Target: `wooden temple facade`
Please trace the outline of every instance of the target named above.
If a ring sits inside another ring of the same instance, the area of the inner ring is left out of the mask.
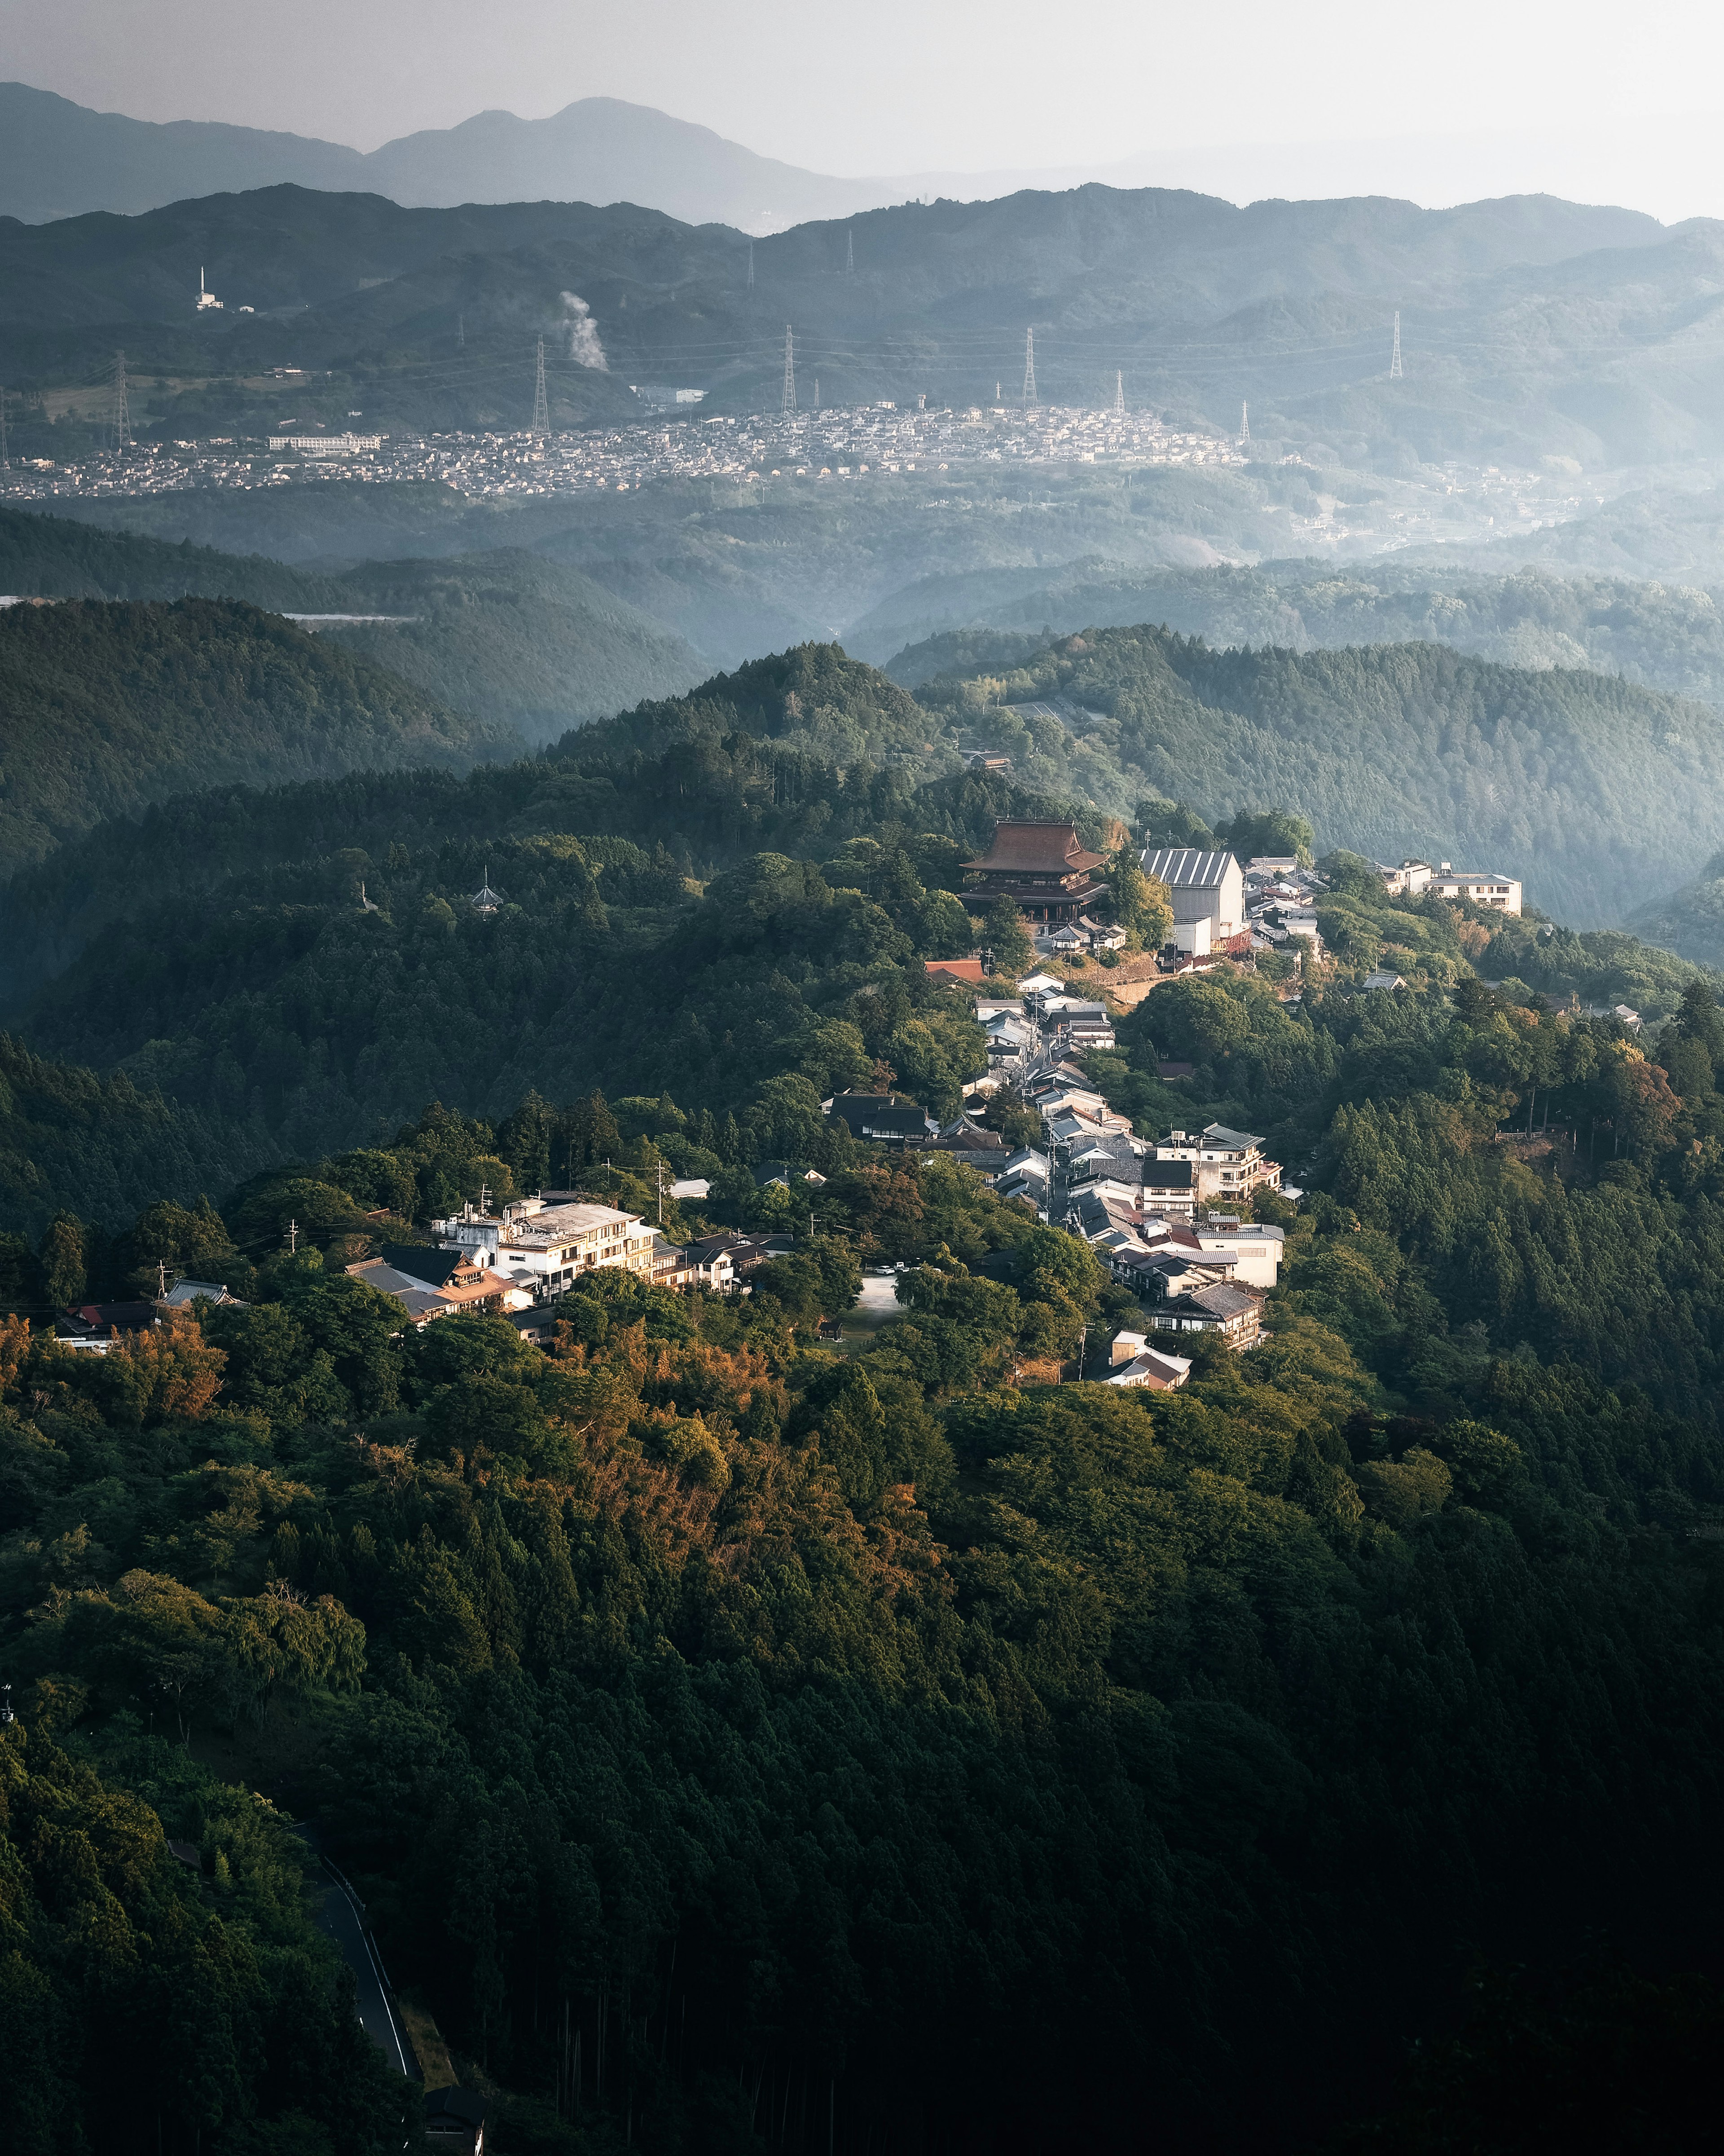
[[[1105,865],[1105,856],[1084,849],[1073,824],[1022,819],[999,821],[988,854],[963,865],[971,880],[966,899],[985,905],[1002,896],[1010,899],[1031,922],[1051,926],[1072,923],[1090,909],[1109,901],[1107,886],[1095,880],[1095,871]]]

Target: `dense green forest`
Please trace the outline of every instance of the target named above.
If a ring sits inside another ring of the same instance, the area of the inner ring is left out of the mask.
[[[11,1015],[38,1053],[127,1076],[222,1124],[244,1158],[359,1144],[434,1096],[465,1112],[502,1116],[528,1088],[688,1091],[731,1109],[782,1061],[824,1091],[880,1055],[918,1096],[949,1113],[957,1095],[949,1056],[895,1038],[904,1004],[873,998],[863,1009],[868,1055],[829,1057],[812,1039],[852,993],[844,965],[890,962],[911,1009],[942,1007],[919,961],[968,951],[977,932],[959,897],[962,872],[1002,813],[1073,813],[1105,851],[1107,827],[1076,791],[1037,793],[964,771],[936,717],[879,675],[828,647],[808,647],[707,684],[697,694],[582,730],[541,759],[469,774],[372,774],[270,793],[235,789],[173,801],[67,849],[17,887],[8,973]],[[1480,970],[1593,1007],[1626,1002],[1655,1019],[1673,1009],[1694,969],[1619,932],[1555,931],[1504,922]],[[1385,946],[1331,921],[1324,934],[1367,966]],[[177,923],[167,942],[136,911],[140,890]],[[505,901],[496,915],[475,914],[469,900],[486,877]],[[1200,839],[1208,826],[1185,810],[1179,828]],[[1087,766],[1075,756],[1053,775],[1082,778]]]
[[[1138,627],[1061,638],[1010,665],[974,666],[925,682],[918,698],[974,743],[1006,749],[1032,785],[1083,793],[1124,814],[1143,793],[1198,802],[1212,817],[1278,802],[1305,814],[1324,844],[1342,844],[1388,860],[1414,855],[1519,875],[1532,903],[1585,927],[1619,920],[1652,889],[1680,880],[1716,842],[1724,727],[1716,711],[1598,675],[1556,670],[1532,673],[1487,665],[1435,644],[1407,644],[1339,651],[1220,650],[1165,631]],[[1013,714],[1011,705],[1060,699],[1067,717]]]
[[[227,598],[278,612],[334,610],[341,605],[337,580],[310,569],[292,567],[263,553],[236,555],[184,540],[175,543],[67,516],[43,515],[0,506],[0,585],[8,595],[133,600],[171,600],[186,597]]]
[[[1065,735],[1005,781],[962,766],[978,708],[957,684],[924,702],[831,645],[806,645],[577,732],[537,759],[184,794],[68,841],[10,887],[14,1039],[0,1048],[0,1660],[19,1718],[0,1733],[0,1983],[20,2150],[103,2146],[141,2116],[172,2156],[380,2156],[413,2138],[412,2097],[355,2033],[338,1969],[305,1917],[304,1820],[364,1897],[393,1976],[491,2099],[500,2151],[1018,2149],[1152,2139],[1188,2149],[1467,2146],[1471,2116],[1608,2119],[1670,2148],[1717,2020],[1724,1512],[1724,1016],[1718,976],[1624,934],[1386,896],[1371,865],[1324,831],[1323,964],[1163,981],[1086,1069],[1143,1136],[1214,1120],[1258,1132],[1306,1195],[1259,1201],[1287,1236],[1263,1345],[1243,1358],[1200,1345],[1185,1389],[1154,1395],[1083,1383],[1141,1312],[1085,1244],[1001,1199],[951,1156],[884,1154],[820,1111],[834,1088],[888,1086],[948,1116],[987,1059],[971,1000],[924,965],[974,947],[962,872],[1001,814],[1070,814],[1103,853],[1123,835]],[[603,1270],[566,1298],[543,1353],[500,1318],[448,1318],[419,1333],[346,1266],[468,1199],[564,1186],[654,1217],[661,1174],[707,1180],[664,1224],[791,1232],[745,1301],[672,1294]],[[1228,692],[1342,700],[1336,662],[1279,658],[1259,674],[1177,638],[1101,633],[1036,660],[1031,690],[1125,711],[1218,713]],[[69,1302],[147,1294],[161,1267],[233,1291],[95,1357],[57,1348],[45,1321]],[[1237,838],[1226,789],[1160,798],[1143,783],[1129,837]],[[839,1354],[819,1337],[872,1265],[904,1265],[895,1316]],[[1400,692],[1434,678],[1487,699],[1492,670],[1413,646]],[[788,1159],[825,1178],[779,1189],[756,1170]]]
[[[531,743],[555,740],[572,726],[612,716],[645,700],[673,696],[693,686],[711,670],[680,636],[572,567],[518,550],[500,549],[452,560],[366,563],[340,579],[337,608],[407,617],[395,623],[332,624],[321,630],[454,708],[514,728]]]
[[[1047,631],[1156,623],[1215,645],[1266,645],[1296,651],[1411,640],[1447,644],[1479,658],[1523,669],[1592,670],[1706,702],[1724,702],[1724,617],[1716,590],[1530,568],[1487,576],[1484,567],[1443,573],[1426,558],[1410,562],[1393,557],[1359,565],[1293,560],[1258,565],[1146,570],[1094,560],[1071,562],[1053,575],[1034,567],[929,578],[894,595],[846,632],[848,646],[913,690],[937,675],[1022,663],[1052,640]],[[1301,474],[1313,501],[1341,475]]]
[[[0,868],[13,874],[108,818],[124,816],[175,793],[240,781],[265,783],[367,767],[438,766],[456,769],[521,748],[513,728],[464,717],[372,664],[244,603],[194,598],[166,605],[90,602],[17,605],[0,611],[0,697],[5,710],[3,780],[0,780]]]
[[[683,1089],[739,1108],[765,1075],[793,1067],[818,1099],[836,1084],[865,1082],[876,1054],[950,1114],[964,1072],[943,1040],[954,998],[928,983],[921,959],[967,952],[977,932],[955,891],[998,814],[1038,803],[1012,788],[967,774],[948,749],[921,750],[927,716],[902,691],[829,648],[811,647],[742,670],[692,697],[582,730],[548,757],[469,776],[373,774],[268,793],[238,790],[174,801],[48,864],[22,891],[13,953],[18,985],[50,973],[25,1028],[37,1050],[103,1069],[121,1063],[134,1082],[219,1119],[244,1146],[311,1152],[362,1142],[428,1098],[500,1116],[530,1088]],[[166,942],[136,912],[138,876],[177,924]],[[869,963],[890,967],[894,992],[874,993],[849,1007]],[[475,913],[470,897],[486,877],[505,902],[495,916]],[[1104,839],[1106,820],[1084,808],[1085,829]]]
[[[1698,977],[1643,1043],[1518,981],[1486,990],[1467,961],[1496,925],[1434,901],[1393,905],[1358,861],[1330,857],[1331,968],[1293,1005],[1249,975],[1160,987],[1090,1071],[1142,1130],[1216,1116],[1263,1131],[1313,1186],[1301,1209],[1265,1199],[1289,1237],[1267,1344],[1244,1358],[1203,1350],[1184,1391],[1156,1396],[1042,1381],[1137,1314],[1084,1245],[999,1202],[952,1159],[879,1155],[818,1114],[820,1086],[904,1064],[926,1098],[980,1060],[965,1006],[921,973],[955,843],[875,816],[832,851],[750,855],[678,917],[608,1098],[573,1082],[480,1121],[437,1106],[353,1149],[267,1166],[219,1199],[52,1220],[8,1256],[19,1306],[134,1290],[160,1260],[244,1295],[94,1359],[8,1327],[0,1426],[0,1645],[22,1716],[4,1738],[8,1834],[29,1859],[6,1876],[15,2121],[28,2155],[103,2130],[121,2102],[164,2111],[163,2148],[378,2150],[397,2128],[377,2066],[350,2046],[308,2092],[295,2065],[340,1994],[297,1912],[281,1816],[312,1817],[372,1908],[390,1965],[495,2100],[501,2148],[1037,2147],[1152,2137],[1180,2148],[1292,2148],[1384,2107],[1367,2144],[1424,2148],[1494,2075],[1499,2106],[1640,2115],[1658,2145],[1716,2008],[1683,1972],[1712,1965],[1718,1905],[1721,1231],[1724,1012]],[[799,1232],[743,1306],[591,1276],[542,1356],[497,1319],[449,1320],[416,1336],[342,1265],[477,1188],[534,1188],[555,1172],[639,1208],[661,1163],[711,1177],[716,1218]],[[849,1361],[813,1342],[880,1261],[908,1265],[898,1316]],[[1461,2029],[1476,1958],[1558,1992],[1498,1999],[1488,2044]],[[593,939],[608,875],[568,850],[565,944]],[[1397,2113],[1389,2077],[1414,2030],[1455,2030]],[[788,1154],[827,1176],[808,1199],[756,1188],[750,1163]],[[686,1022],[690,989],[723,998],[734,1038],[714,1056]],[[96,2047],[91,2001],[131,1966],[122,2044]],[[868,676],[814,653],[787,678],[859,696]],[[1606,2014],[1634,2043],[1604,2055],[1573,2034]],[[182,2030],[176,1954],[213,2010]],[[1359,993],[1362,969],[1388,954],[1413,986]],[[783,661],[734,691],[782,706]],[[200,1877],[161,1856],[163,1830],[193,1845]]]
[[[74,520],[0,510],[0,585],[13,595],[159,601],[194,596],[242,600],[273,611],[302,615],[383,614],[388,622],[321,622],[316,626],[457,711],[492,726],[514,727],[527,742],[550,740],[574,726],[693,685],[707,668],[675,634],[572,568],[507,547],[454,559],[367,562],[334,572],[91,526]]]

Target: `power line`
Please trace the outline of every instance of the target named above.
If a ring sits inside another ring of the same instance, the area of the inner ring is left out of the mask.
[[[123,454],[129,443],[129,409],[125,355],[123,350],[115,352],[114,388],[115,396],[113,420],[115,453]]]
[[[537,340],[535,398],[531,432],[541,439],[548,434],[548,405],[546,384],[544,340],[542,336]]]
[[[1023,400],[1026,406],[1033,406],[1037,401],[1034,348],[1034,333],[1032,327],[1026,330],[1026,355]]]
[[[1400,327],[1398,310],[1393,315],[1393,343],[1388,379],[1394,380],[1403,379],[1400,338]]]
[[[797,409],[794,372],[793,331],[791,325],[787,324],[785,335],[782,410],[785,414],[793,413]]]

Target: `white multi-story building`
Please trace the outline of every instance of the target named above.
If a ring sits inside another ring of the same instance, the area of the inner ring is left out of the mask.
[[[1175,1129],[1154,1148],[1158,1162],[1189,1163],[1193,1199],[1200,1203],[1219,1198],[1238,1203],[1260,1185],[1276,1191],[1280,1186],[1282,1168],[1263,1155],[1261,1138],[1213,1123],[1198,1134]]]
[[[1388,895],[1416,896],[1427,893],[1449,900],[1462,898],[1480,906],[1517,916],[1522,912],[1522,883],[1501,871],[1455,871],[1448,861],[1434,868],[1424,861],[1408,860],[1397,867],[1378,864]]]
[[[553,1194],[550,1200],[540,1195],[505,1205],[497,1215],[466,1205],[460,1214],[431,1224],[441,1247],[461,1251],[474,1265],[495,1271],[510,1286],[525,1288],[539,1301],[563,1294],[577,1276],[598,1265],[617,1265],[651,1278],[655,1230],[637,1216]]]

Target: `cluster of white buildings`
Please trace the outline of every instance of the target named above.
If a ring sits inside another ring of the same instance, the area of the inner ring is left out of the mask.
[[[679,480],[726,480],[752,486],[799,481],[837,485],[979,465],[1230,465],[1244,458],[1226,438],[1168,427],[1147,415],[1117,416],[1071,408],[909,409],[879,403],[787,414],[704,417],[687,405],[638,422],[536,436],[530,432],[436,434],[363,433],[287,419],[263,437],[135,444],[121,455],[106,451],[75,464],[25,460],[0,476],[0,497],[21,500],[280,485],[328,476],[381,482],[434,479],[474,495],[553,495],[627,490]]]

